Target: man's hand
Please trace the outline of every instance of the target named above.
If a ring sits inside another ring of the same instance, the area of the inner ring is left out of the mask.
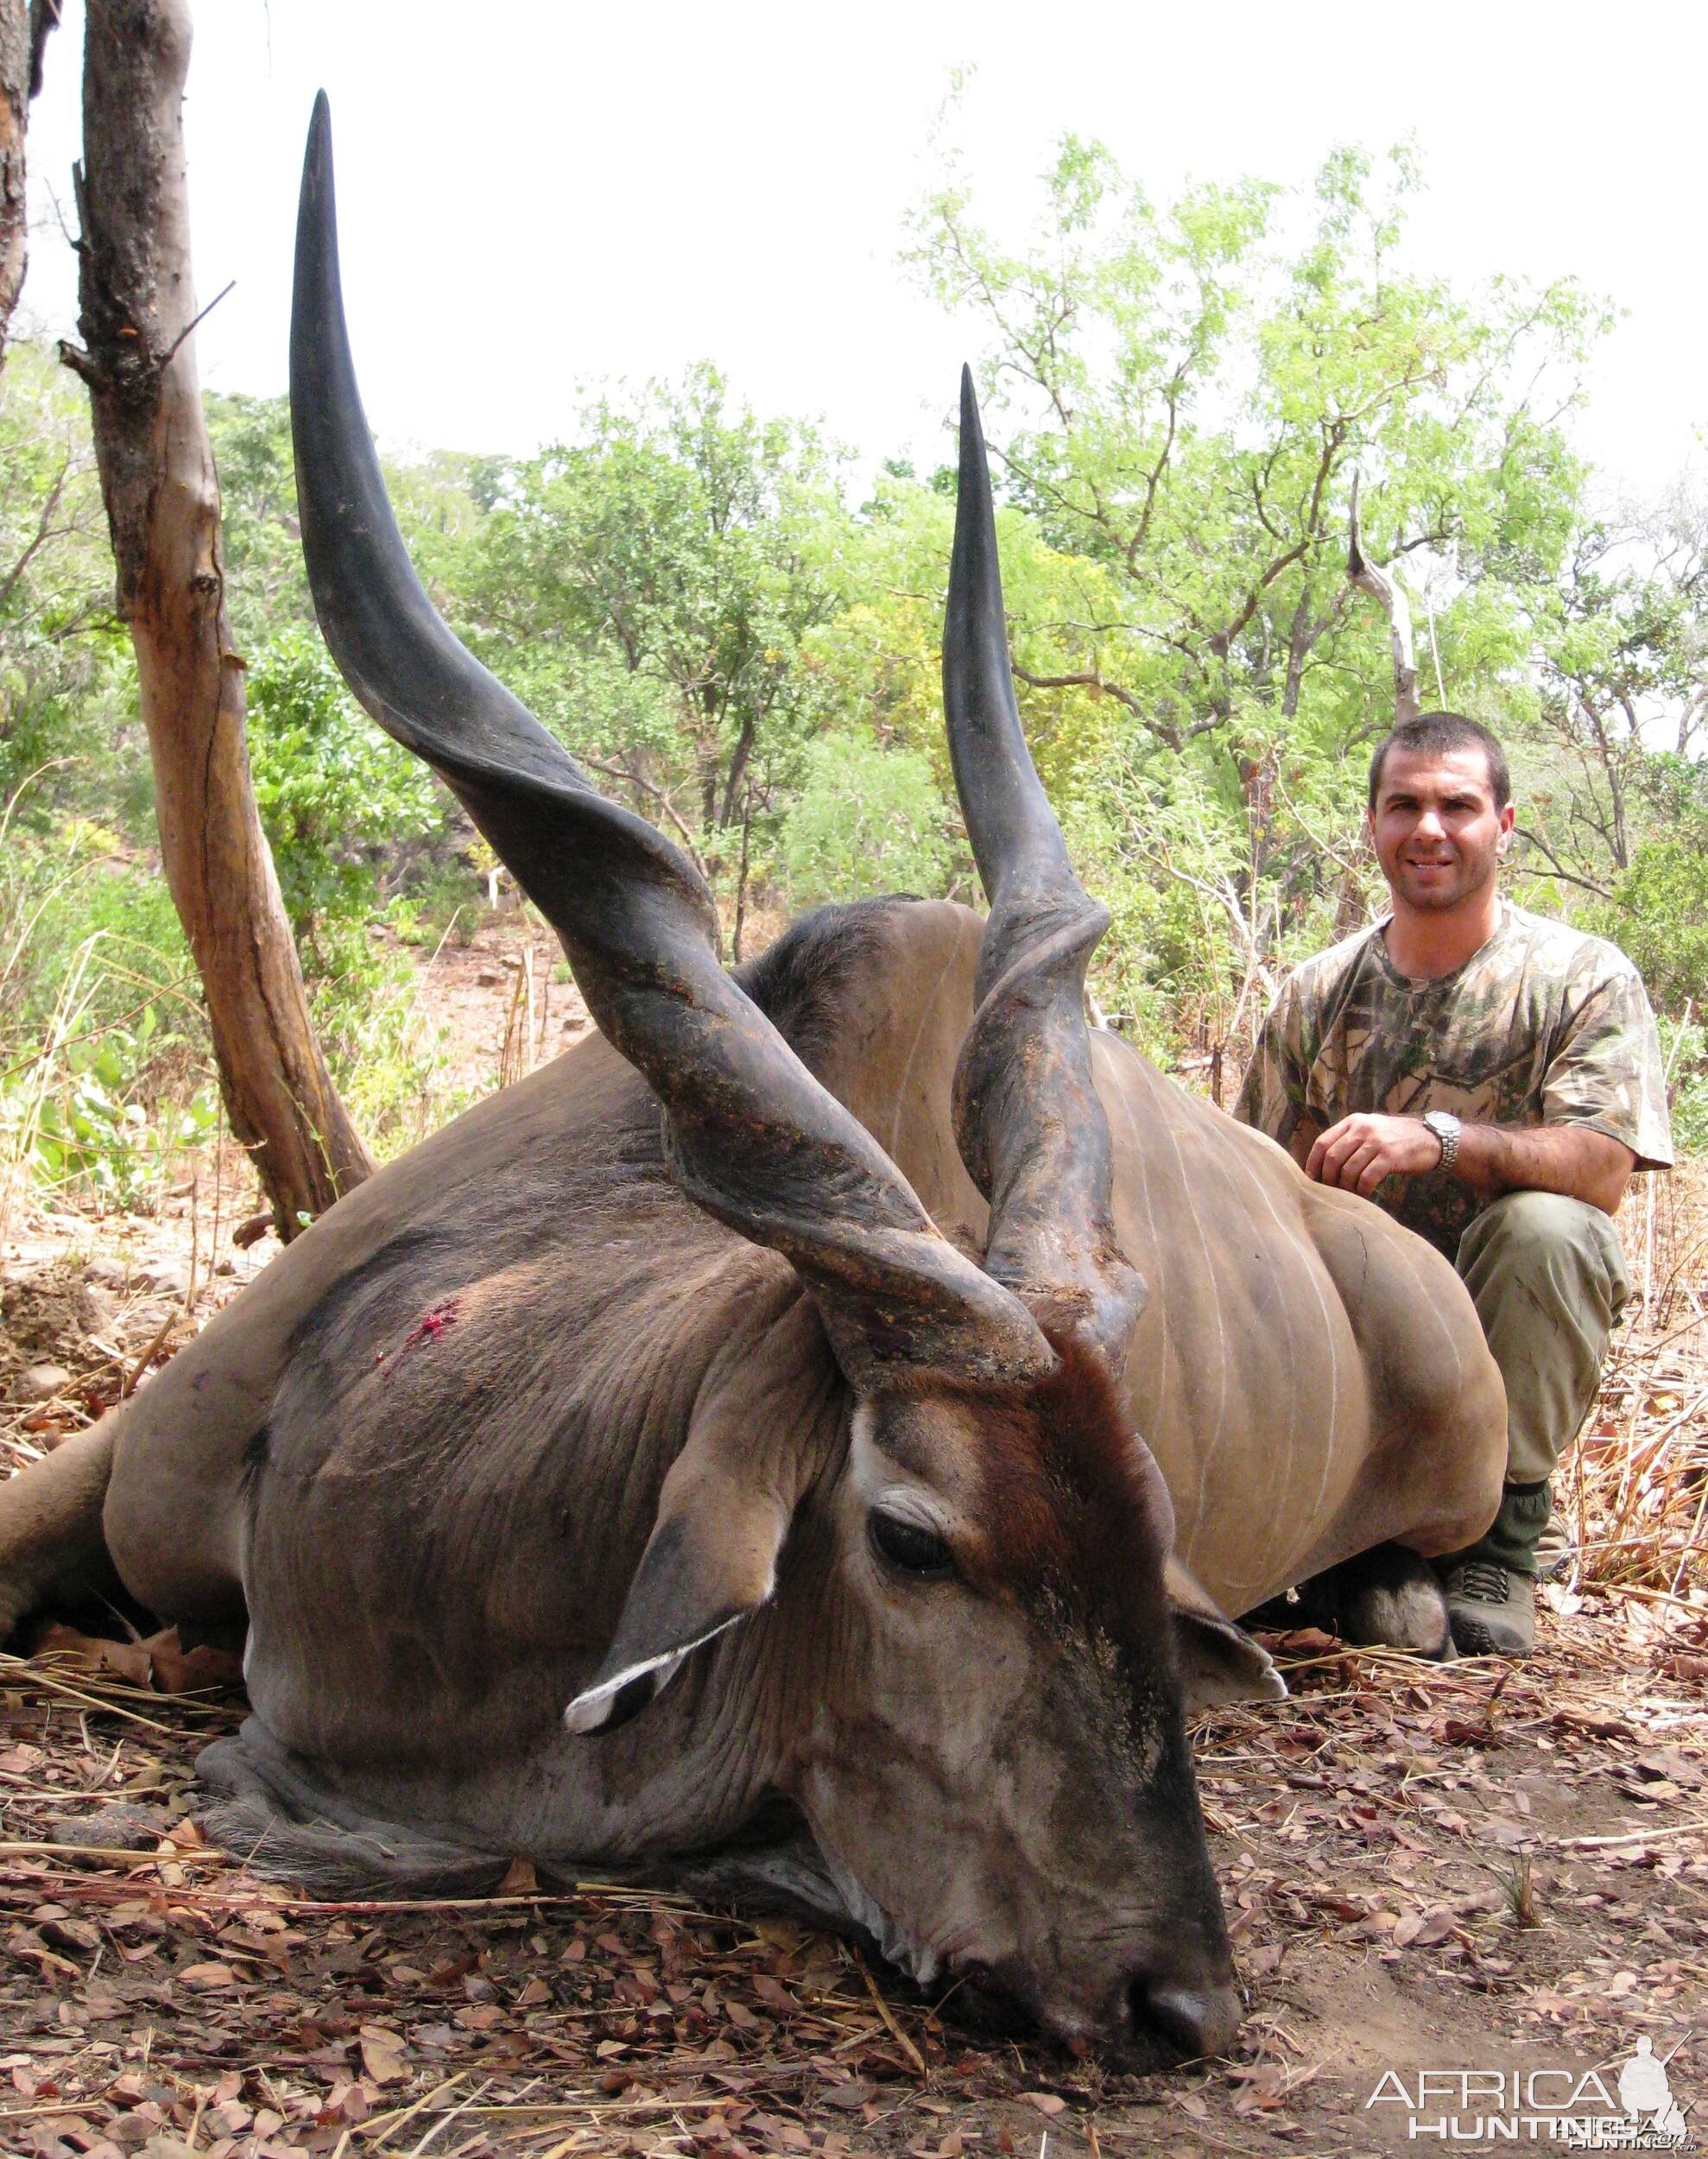
[[[1309,1178],[1370,1198],[1389,1174],[1423,1174],[1437,1168],[1442,1153],[1442,1143],[1418,1117],[1360,1112],[1344,1118],[1316,1138],[1305,1167]]]
[[[1583,1200],[1612,1215],[1621,1204],[1637,1160],[1631,1149],[1609,1135],[1583,1125],[1513,1128],[1464,1124],[1452,1175],[1485,1200],[1515,1188],[1549,1191]],[[1316,1137],[1303,1164],[1308,1177],[1370,1198],[1388,1175],[1428,1174],[1439,1166],[1442,1149],[1437,1137],[1417,1117],[1360,1113],[1347,1117]],[[1300,1159],[1304,1145],[1303,1130],[1294,1134],[1295,1159]]]

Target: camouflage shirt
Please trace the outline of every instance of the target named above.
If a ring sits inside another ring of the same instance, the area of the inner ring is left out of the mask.
[[[1450,1111],[1468,1123],[1522,1126],[1581,1124],[1611,1135],[1634,1151],[1640,1168],[1664,1168],[1673,1162],[1663,1067],[1654,1022],[1641,979],[1630,962],[1612,945],[1504,902],[1496,932],[1457,972],[1438,980],[1410,981],[1389,959],[1381,922],[1310,960],[1289,975],[1265,1022],[1235,1113],[1293,1150],[1351,1113],[1421,1115],[1430,1108]],[[1377,1203],[1453,1258],[1460,1236],[1482,1204],[1465,1185],[1440,1172],[1385,1180]]]

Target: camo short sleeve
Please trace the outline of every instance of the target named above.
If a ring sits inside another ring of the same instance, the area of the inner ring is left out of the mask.
[[[1436,982],[1412,982],[1392,968],[1379,924],[1307,962],[1286,980],[1265,1023],[1235,1113],[1299,1155],[1309,1140],[1347,1115],[1361,1111],[1416,1116],[1439,1107],[1469,1122],[1512,1125],[1581,1124],[1606,1132],[1632,1149],[1641,1170],[1667,1167],[1673,1159],[1661,1054],[1653,1015],[1637,972],[1615,946],[1507,904],[1496,935],[1455,974]],[[1479,1207],[1476,1196],[1451,1176],[1390,1177],[1376,1194],[1378,1202],[1453,1258],[1460,1236]]]
[[[1641,979],[1629,964],[1611,970],[1587,992],[1575,1010],[1566,1012],[1542,1079],[1540,1123],[1547,1124],[1583,1124],[1604,1131],[1631,1147],[1643,1169],[1666,1166],[1673,1161],[1664,1067],[1654,1020]]]

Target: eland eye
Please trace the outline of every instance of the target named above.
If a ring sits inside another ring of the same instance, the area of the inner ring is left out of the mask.
[[[953,1573],[953,1559],[947,1543],[933,1531],[893,1515],[875,1509],[870,1516],[870,1535],[879,1556],[901,1570],[920,1577],[940,1578]]]

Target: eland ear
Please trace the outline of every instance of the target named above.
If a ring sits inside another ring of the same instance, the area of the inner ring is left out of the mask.
[[[664,1480],[654,1528],[627,1594],[613,1640],[596,1673],[563,1713],[566,1727],[577,1734],[611,1731],[648,1707],[690,1654],[768,1603],[775,1586],[777,1561],[799,1502],[828,1454],[839,1396],[819,1321],[793,1275],[780,1273],[769,1295],[756,1292],[749,1325],[737,1330],[709,1369],[691,1417],[686,1443]]]
[[[1181,1561],[1172,1554],[1166,1564],[1165,1579],[1172,1613],[1177,1656],[1186,1713],[1243,1700],[1279,1700],[1287,1698],[1286,1684],[1265,1649],[1223,1612]]]
[[[709,1465],[692,1462],[686,1450],[667,1478],[655,1529],[629,1589],[611,1646],[591,1683],[570,1703],[563,1719],[569,1731],[584,1733],[615,1729],[648,1706],[690,1654],[768,1602],[775,1586],[775,1563],[793,1510],[775,1495],[744,1489]]]

